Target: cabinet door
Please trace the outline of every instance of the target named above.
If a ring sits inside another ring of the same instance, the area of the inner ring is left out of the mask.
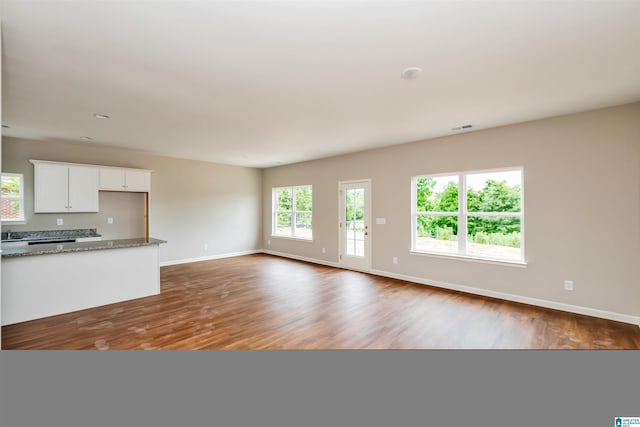
[[[99,170],[93,167],[69,166],[69,212],[98,212],[99,208],[99,195],[98,191],[99,181]]]
[[[34,213],[61,212],[68,212],[68,167],[63,165],[43,164],[35,165],[34,174],[35,179],[34,192]]]
[[[124,173],[123,169],[105,168],[101,168],[99,171],[99,189],[109,191],[125,191]]]
[[[125,171],[125,190],[133,192],[149,192],[150,186],[150,176],[149,172],[138,171],[130,170]]]

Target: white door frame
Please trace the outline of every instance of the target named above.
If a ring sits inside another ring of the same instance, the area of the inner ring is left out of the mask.
[[[372,262],[371,258],[372,250],[372,229],[371,206],[372,202],[371,179],[366,179],[338,181],[338,195],[339,199],[338,208],[339,212],[338,219],[339,247],[339,255],[338,263],[340,267],[353,270],[369,272],[372,267]],[[345,220],[344,216],[345,210],[344,202],[343,187],[354,184],[362,184],[365,189],[365,201],[364,218],[367,229],[364,243],[365,253],[363,258],[352,257],[346,255],[344,234]]]

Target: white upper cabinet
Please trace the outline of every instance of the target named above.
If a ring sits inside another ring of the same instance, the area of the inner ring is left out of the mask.
[[[99,205],[98,190],[99,172],[97,168],[89,166],[50,163],[33,161],[34,165],[34,213],[86,212],[98,212]]]
[[[123,191],[124,187],[124,174],[121,169],[111,168],[100,168],[99,173],[99,189],[102,190],[119,191]]]
[[[125,183],[126,191],[146,192],[150,191],[150,172],[145,171],[125,170]]]
[[[34,213],[99,212],[99,190],[111,191],[150,192],[150,170],[121,168],[104,166],[57,162],[38,160],[29,160],[34,166]]]
[[[47,212],[68,212],[68,166],[49,164],[34,164],[34,212],[38,213]]]
[[[93,167],[69,166],[69,212],[99,212],[99,195],[97,191],[99,178],[99,172],[97,168]]]
[[[150,192],[150,171],[144,170],[114,168],[108,167],[110,168],[100,168],[100,180],[99,189],[107,191]]]

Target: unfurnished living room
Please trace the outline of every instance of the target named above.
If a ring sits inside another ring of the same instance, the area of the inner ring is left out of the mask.
[[[380,2],[32,1],[2,0],[2,76],[2,235],[1,286],[2,350],[112,350],[561,349],[640,349],[640,2]]]

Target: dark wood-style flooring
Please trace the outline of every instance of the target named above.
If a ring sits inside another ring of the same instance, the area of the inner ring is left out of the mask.
[[[515,303],[365,274],[260,254],[165,267],[161,268],[161,295],[153,296],[2,327],[2,349],[8,349],[362,349],[640,349],[640,330],[637,326]]]

